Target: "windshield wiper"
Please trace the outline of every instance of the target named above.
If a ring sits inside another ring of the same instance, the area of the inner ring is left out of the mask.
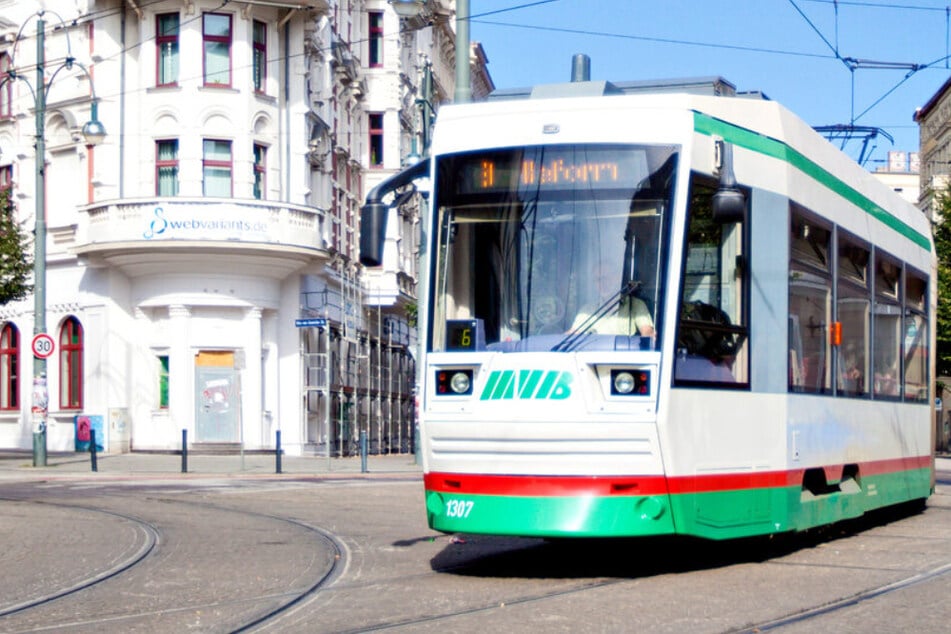
[[[630,280],[603,303],[575,329],[571,331],[553,347],[550,351],[563,352],[568,352],[572,350],[582,341],[592,328],[596,325],[605,317],[614,313],[624,299],[633,295],[641,284],[641,282]]]

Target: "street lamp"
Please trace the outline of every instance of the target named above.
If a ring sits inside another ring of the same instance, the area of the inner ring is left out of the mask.
[[[35,86],[24,76],[17,72],[11,58],[11,68],[0,82],[21,80],[29,87],[34,99],[35,111],[35,188],[34,265],[34,337],[46,333],[46,242],[47,234],[45,200],[45,133],[46,99],[56,75],[63,69],[71,70],[76,64],[89,78],[92,95],[90,120],[82,126],[82,133],[88,146],[96,145],[102,141],[106,133],[103,125],[97,118],[97,100],[89,71],[72,56],[67,32],[67,55],[63,63],[55,70],[47,84],[45,76],[45,11],[40,11],[35,14],[37,47]],[[48,408],[47,365],[46,358],[34,354],[32,400],[33,432],[33,466],[46,466],[47,456],[47,426]],[[51,12],[59,19],[61,28],[68,28],[64,20],[55,13]],[[20,40],[24,24],[21,28],[16,41]]]
[[[470,38],[470,19],[469,0],[456,0],[455,63],[455,76],[454,103],[467,103],[471,101],[470,71],[469,60]],[[387,0],[400,18],[411,18],[421,15],[425,8],[425,0]]]

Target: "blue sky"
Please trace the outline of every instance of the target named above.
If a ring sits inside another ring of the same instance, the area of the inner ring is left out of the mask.
[[[948,0],[573,0],[470,0],[472,40],[481,42],[489,60],[488,68],[498,89],[569,80],[573,54],[586,52],[591,58],[591,79],[615,81],[720,75],[742,90],[759,90],[799,115],[810,125],[849,124],[878,127],[894,138],[894,146],[884,136],[870,142],[869,170],[883,166],[889,150],[918,151],[918,130],[912,115],[950,78]],[[862,142],[852,140],[844,150],[857,160]],[[853,71],[842,60],[848,58],[863,60]]]

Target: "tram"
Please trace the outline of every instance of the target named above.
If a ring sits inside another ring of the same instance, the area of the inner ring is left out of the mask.
[[[779,104],[760,96],[737,96],[729,83],[716,79],[712,93],[586,81],[551,86],[512,98],[440,108],[429,158],[373,191],[362,214],[361,257],[368,266],[381,262],[388,191],[429,176],[421,244],[419,421],[428,526],[442,532],[549,537],[605,537],[679,534],[718,539],[805,530],[892,505],[925,500],[933,491],[935,253],[928,219]]]

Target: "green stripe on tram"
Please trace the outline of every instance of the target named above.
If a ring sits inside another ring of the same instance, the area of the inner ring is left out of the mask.
[[[427,517],[431,528],[444,532],[522,536],[609,537],[662,535],[674,533],[673,519],[665,496],[606,496],[602,497],[570,496],[518,496],[455,494],[426,491]]]
[[[716,135],[736,145],[786,162],[814,180],[912,241],[919,246],[930,251],[931,245],[929,238],[900,220],[795,149],[780,141],[695,111],[694,116],[694,127],[696,132],[710,136]]]
[[[800,486],[713,491],[671,495],[553,496],[520,496],[465,494],[431,491],[425,493],[429,527],[442,532],[550,537],[609,537],[683,534],[712,539],[732,539],[795,530],[803,530],[855,517],[873,509],[927,497],[930,492],[931,470],[926,468],[862,477],[860,490],[839,492],[815,496],[803,492]]]

